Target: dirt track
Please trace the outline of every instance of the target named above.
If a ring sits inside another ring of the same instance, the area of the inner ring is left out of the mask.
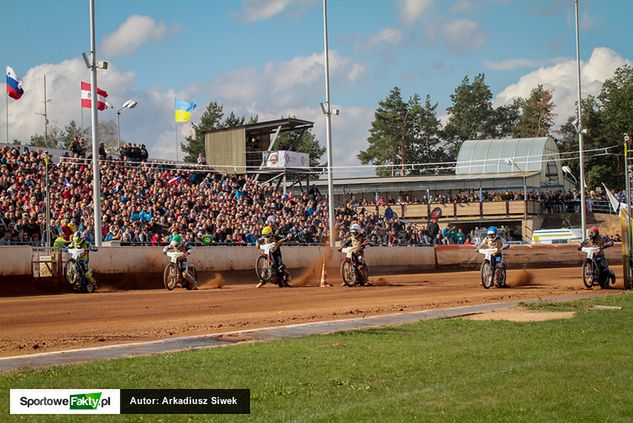
[[[142,290],[103,292],[91,295],[79,294],[46,295],[0,298],[0,356],[12,356],[83,347],[192,335],[233,331],[252,328],[418,310],[551,296],[588,294],[581,281],[579,268],[558,268],[529,271],[510,270],[507,277],[511,288],[484,290],[478,283],[479,273],[474,271],[372,277],[375,286],[350,288],[339,286],[324,288],[305,286],[283,289],[272,286],[255,289],[252,284],[227,284],[217,289],[218,280],[204,282],[199,291]],[[619,278],[615,288],[607,291],[594,288],[593,293],[599,295],[621,292],[623,286],[621,280],[622,268],[615,268]]]

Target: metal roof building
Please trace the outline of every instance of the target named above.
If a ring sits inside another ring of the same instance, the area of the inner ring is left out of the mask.
[[[549,137],[536,138],[475,140],[464,141],[459,151],[454,174],[423,176],[381,177],[334,179],[334,192],[340,201],[351,196],[373,198],[376,193],[402,193],[418,196],[425,194],[427,190],[432,192],[497,191],[507,190],[522,191],[525,187],[528,191],[562,189],[569,189],[574,186],[563,176],[558,147],[553,138]],[[327,180],[317,180],[313,182],[322,192],[327,186]]]

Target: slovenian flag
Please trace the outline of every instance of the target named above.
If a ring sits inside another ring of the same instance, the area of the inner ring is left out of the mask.
[[[190,118],[193,111],[196,107],[196,103],[189,102],[175,98],[175,122],[187,122]]]
[[[91,96],[92,95],[91,88],[91,83],[81,81],[81,104],[82,108],[92,108]],[[97,109],[103,111],[109,106],[105,99],[108,95],[107,92],[97,87]]]
[[[171,179],[167,182],[167,186],[171,186],[176,185],[181,182],[182,178],[179,176]]]
[[[15,72],[11,67],[7,66],[6,69],[6,90],[9,96],[15,100],[19,100],[22,96],[24,92],[22,87],[22,83]]]

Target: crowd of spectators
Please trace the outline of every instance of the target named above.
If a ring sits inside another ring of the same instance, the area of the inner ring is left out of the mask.
[[[269,218],[274,218],[280,231],[293,234],[296,243],[323,243],[327,236],[327,202],[317,193],[306,193],[295,196],[278,192],[273,185],[255,181],[244,176],[217,173],[193,168],[189,170],[165,164],[104,161],[101,165],[102,236],[105,241],[118,241],[124,244],[156,245],[166,243],[172,234],[180,232],[187,241],[198,244],[231,244],[244,245],[254,243]],[[44,237],[46,203],[45,198],[45,153],[32,151],[20,152],[18,148],[4,147],[0,153],[0,238],[9,237],[9,243],[38,242]],[[61,235],[67,236],[76,230],[84,232],[89,241],[93,241],[92,167],[88,161],[76,156],[62,158],[58,164],[50,161],[48,173],[51,213],[51,240]]]
[[[524,201],[524,190],[516,191],[481,191],[475,190],[471,192],[449,193],[435,193],[431,195],[423,195],[419,197],[408,195],[401,192],[397,196],[379,197],[375,200],[370,200],[366,198],[358,199],[354,197],[349,201],[356,206],[383,206],[399,204],[442,204],[460,204],[480,202],[519,201]],[[527,191],[527,200],[536,201],[543,205],[543,213],[558,213],[575,210],[580,204],[580,192],[575,190],[571,191],[554,190]],[[590,211],[593,204],[598,201],[607,202],[608,198],[606,194],[590,190],[587,194],[587,205]],[[614,195],[621,202],[626,202],[626,192],[619,192]]]
[[[135,144],[131,143],[129,144],[125,144],[121,146],[119,152],[121,160],[131,161],[138,162],[144,162],[148,160],[148,152],[144,144]]]
[[[304,244],[322,244],[328,241],[327,201],[314,186],[308,192],[295,195],[278,191],[273,184],[256,181],[247,176],[213,172],[204,166],[177,167],[172,164],[149,162],[106,160],[101,163],[102,236],[104,240],[136,245],[159,245],[168,242],[171,234],[180,233],[187,241],[197,244],[228,245],[249,245],[254,243],[264,227],[273,219],[281,232],[293,234],[293,242]],[[46,237],[46,219],[45,152],[4,146],[0,151],[0,245],[15,244],[40,244]],[[375,245],[422,245],[475,243],[475,232],[451,225],[441,229],[436,221],[413,223],[401,219],[392,207],[386,207],[380,214],[372,203],[364,207],[355,200],[336,209],[338,238],[347,237],[350,224],[360,222],[368,240]],[[59,236],[67,238],[75,231],[84,231],[89,241],[93,241],[92,165],[80,154],[74,153],[48,162],[48,189],[51,207],[50,242]],[[456,195],[437,194],[431,202],[478,201],[478,193]],[[575,193],[532,193],[553,203],[575,199]],[[486,193],[486,201],[501,201],[515,198],[521,192]],[[396,204],[397,200],[378,200],[387,205]],[[402,203],[415,202],[405,196],[399,199]]]

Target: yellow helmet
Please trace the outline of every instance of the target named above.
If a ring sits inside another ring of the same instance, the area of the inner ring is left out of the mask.
[[[267,237],[271,235],[272,233],[272,228],[269,226],[265,226],[262,230],[262,236]]]

